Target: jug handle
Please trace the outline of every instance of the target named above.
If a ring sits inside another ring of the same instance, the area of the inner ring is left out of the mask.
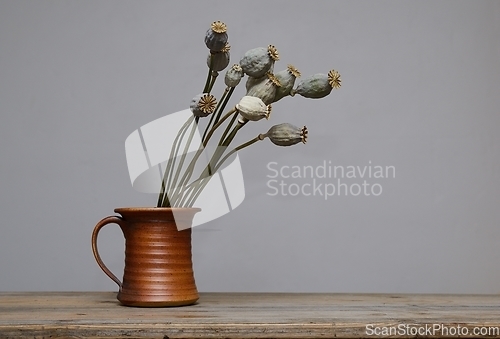
[[[102,260],[99,254],[97,247],[97,239],[99,232],[101,228],[108,224],[113,223],[118,224],[122,229],[123,225],[123,219],[117,216],[110,216],[103,219],[97,223],[93,231],[92,236],[92,249],[94,257],[96,261],[99,266],[107,276],[113,280],[119,287],[121,290],[122,283],[107,267]]]

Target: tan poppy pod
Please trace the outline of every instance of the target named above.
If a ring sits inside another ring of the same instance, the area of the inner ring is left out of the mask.
[[[248,120],[252,121],[256,121],[260,120],[264,118],[268,119],[270,115],[271,110],[271,106],[264,103],[260,98],[251,96],[244,96],[236,106],[236,110],[237,109],[241,116]]]

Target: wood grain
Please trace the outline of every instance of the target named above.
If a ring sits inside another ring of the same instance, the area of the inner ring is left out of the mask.
[[[192,306],[173,308],[132,308],[119,305],[114,292],[34,292],[30,293],[0,293],[0,338],[218,338],[359,338],[367,336],[366,327],[369,323],[381,327],[404,325],[421,326],[436,324],[466,328],[471,335],[474,327],[487,326],[500,328],[500,295],[397,295],[361,294],[303,294],[201,293],[199,302]],[[493,337],[500,337],[500,333],[496,333]],[[400,337],[416,337],[409,335]]]

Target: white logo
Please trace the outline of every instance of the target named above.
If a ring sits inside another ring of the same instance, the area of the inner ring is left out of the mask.
[[[170,157],[171,149],[180,128],[193,113],[187,109],[160,118],[144,125],[130,134],[125,141],[126,158],[132,187],[141,192],[159,194],[166,165]],[[194,218],[192,227],[197,226],[227,214],[244,200],[245,193],[242,170],[238,155],[236,154],[230,163],[213,173],[209,182],[197,199],[194,206],[203,209]],[[188,164],[201,145],[201,137],[198,129],[196,129],[191,144],[186,147],[186,138],[182,138],[179,149],[182,153],[177,157],[185,156],[184,164]],[[197,161],[207,164],[210,159],[207,154],[214,154],[205,148],[200,158],[206,159],[206,161]],[[202,168],[195,168],[194,175],[200,174]]]

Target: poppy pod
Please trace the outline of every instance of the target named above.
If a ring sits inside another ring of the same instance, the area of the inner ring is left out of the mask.
[[[269,45],[268,48],[260,47],[252,49],[246,52],[240,61],[240,64],[245,74],[255,78],[259,78],[263,76],[270,70],[273,65],[275,61],[279,60],[279,54],[277,50],[273,45]]]
[[[207,31],[205,37],[205,44],[210,50],[214,52],[218,52],[222,50],[225,46],[228,40],[227,29],[226,25],[220,21],[214,21],[211,25]]]
[[[278,88],[282,85],[280,83],[278,80],[272,73],[268,72],[262,81],[258,82],[248,89],[246,95],[261,98],[263,102],[267,105],[273,102]]]
[[[300,142],[306,143],[307,137],[308,132],[306,126],[300,128],[288,123],[284,123],[282,124],[276,125],[270,128],[268,132],[263,136],[269,138],[275,145],[282,146],[289,146],[294,145]]]
[[[331,70],[328,75],[320,73],[309,77],[310,78],[305,79],[298,84],[297,88],[291,91],[292,96],[297,93],[304,97],[309,98],[322,98],[330,94],[333,88],[338,89],[341,85],[341,80],[340,75],[336,70]]]
[[[216,105],[216,99],[213,95],[206,93],[201,93],[194,97],[191,101],[190,105],[190,109],[195,116],[200,117],[205,117],[209,115],[214,112]]]
[[[256,121],[260,120],[264,118],[268,119],[270,115],[271,110],[271,106],[264,103],[260,98],[251,96],[244,96],[236,106],[236,108],[241,115],[243,117],[248,120],[252,121]]]
[[[242,69],[240,65],[236,64],[235,64],[226,72],[224,80],[226,86],[231,87],[236,87],[240,82],[244,74]]]

